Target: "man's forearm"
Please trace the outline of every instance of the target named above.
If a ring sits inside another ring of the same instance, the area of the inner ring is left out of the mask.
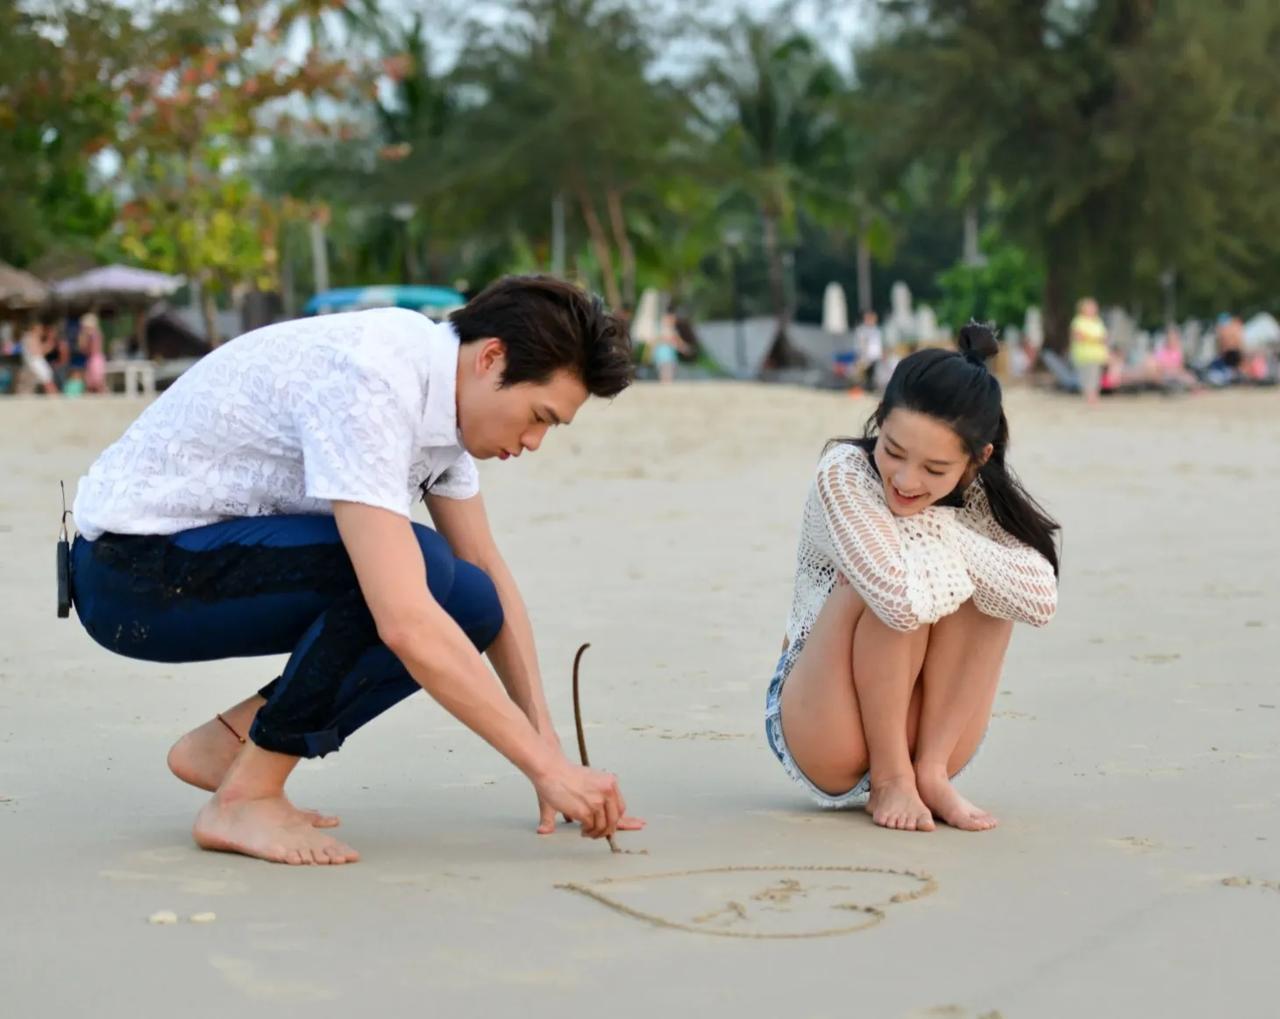
[[[487,652],[493,666],[509,695],[542,734],[551,735],[554,731],[541,680],[532,628],[524,602],[512,575],[503,562],[485,567],[495,585],[504,614],[504,624],[498,636]]]
[[[423,621],[403,640],[397,642],[393,650],[420,685],[447,710],[488,742],[533,780],[555,765],[559,758],[530,730],[538,728],[536,723],[499,692],[482,660],[461,630],[441,611],[439,617]]]

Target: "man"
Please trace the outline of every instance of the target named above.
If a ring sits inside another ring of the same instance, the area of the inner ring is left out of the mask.
[[[861,324],[854,330],[854,345],[858,361],[863,367],[864,376],[863,380],[865,389],[873,393],[877,388],[876,370],[883,355],[883,339],[881,330],[878,324],[878,314],[873,310],[865,310]]]
[[[280,677],[177,741],[168,762],[177,777],[214,793],[194,823],[200,846],[291,864],[353,863],[359,854],[321,830],[337,819],[299,810],[286,799],[283,785],[300,758],[332,753],[356,729],[421,687],[523,771],[538,791],[541,833],[554,830],[557,810],[594,838],[643,824],[628,817],[614,777],[572,764],[564,755],[550,719],[525,604],[490,532],[474,461],[536,452],[551,427],[568,424],[589,395],[613,397],[632,380],[627,333],[599,302],[563,281],[519,276],[495,283],[441,324],[396,308],[279,323],[249,333],[207,355],[144,412],[81,480],[73,510],[80,534],[72,550],[72,586],[78,617],[92,637],[111,651],[145,660],[180,662],[283,653],[291,655]],[[421,494],[436,530],[410,522],[410,506]],[[500,692],[479,656],[486,651],[507,693]]]

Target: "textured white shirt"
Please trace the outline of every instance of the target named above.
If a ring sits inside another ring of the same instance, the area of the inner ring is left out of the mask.
[[[804,509],[792,608],[786,631],[790,645],[804,640],[835,585],[838,574],[843,574],[879,619],[896,630],[909,631],[953,613],[970,597],[979,610],[991,616],[1044,626],[1056,611],[1057,583],[1050,562],[1003,530],[993,517],[984,487],[976,481],[966,490],[963,509],[935,505],[913,516],[896,517],[885,502],[883,485],[866,451],[848,443],[833,446],[821,459]]]
[[[247,333],[204,356],[139,416],[119,440],[105,450],[79,483],[73,510],[77,527],[90,540],[106,532],[129,534],[169,534],[230,518],[285,514],[329,514],[333,500],[358,502],[407,516],[425,484],[432,494],[463,500],[479,492],[477,467],[461,445],[456,412],[456,375],[460,342],[452,327],[403,309],[377,309],[282,322]]]

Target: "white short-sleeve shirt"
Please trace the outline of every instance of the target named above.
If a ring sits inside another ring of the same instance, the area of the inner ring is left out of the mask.
[[[119,440],[105,450],[79,483],[73,509],[77,527],[89,540],[108,532],[127,534],[170,534],[230,518],[286,514],[328,514],[333,500],[359,502],[407,516],[425,486],[434,495],[465,500],[480,491],[476,466],[463,447],[457,423],[456,387],[459,341],[453,327],[402,309],[377,309],[279,323],[247,333],[204,357],[141,414]]]

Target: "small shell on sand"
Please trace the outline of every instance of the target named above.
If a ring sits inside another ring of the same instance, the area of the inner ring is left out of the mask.
[[[198,924],[210,923],[216,920],[216,913],[212,912],[203,912],[194,914],[189,917],[190,922]]]
[[[173,912],[168,910],[161,910],[150,915],[148,919],[149,923],[157,925],[170,925],[178,923],[177,915]]]

